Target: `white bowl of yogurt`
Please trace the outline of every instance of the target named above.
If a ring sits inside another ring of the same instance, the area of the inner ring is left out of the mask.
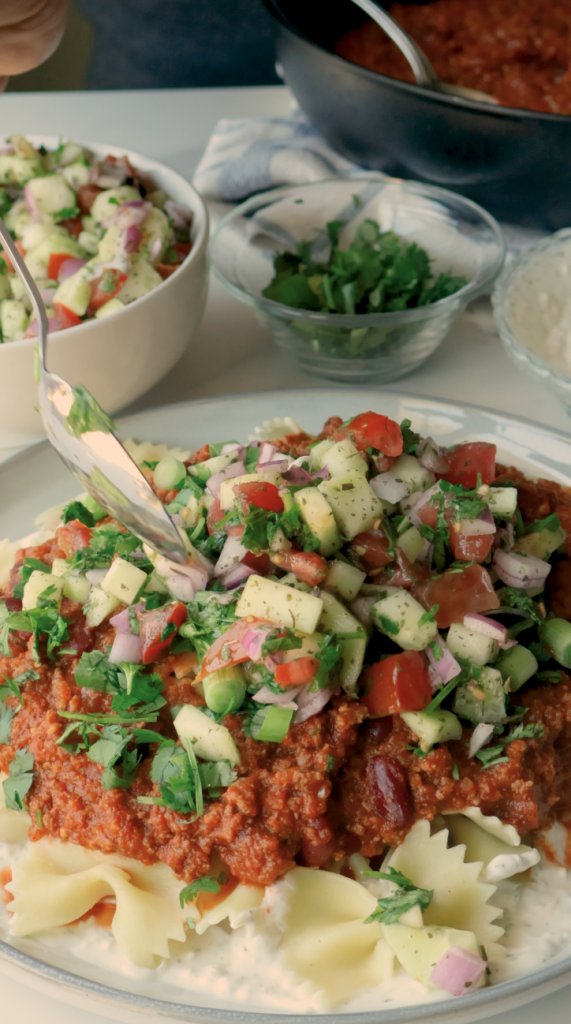
[[[492,303],[498,331],[510,358],[527,374],[552,389],[569,412],[571,412],[571,228],[565,228],[542,240],[525,251],[505,267],[493,290]]]

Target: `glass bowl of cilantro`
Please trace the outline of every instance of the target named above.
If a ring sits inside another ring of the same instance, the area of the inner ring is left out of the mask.
[[[369,383],[374,379],[388,383],[410,372],[426,360],[440,344],[464,307],[491,287],[502,266],[505,252],[502,231],[493,217],[470,200],[443,189],[375,174],[282,187],[254,196],[233,210],[219,225],[212,239],[212,266],[217,277],[232,295],[250,305],[261,323],[279,346],[292,352],[305,371],[333,380]]]

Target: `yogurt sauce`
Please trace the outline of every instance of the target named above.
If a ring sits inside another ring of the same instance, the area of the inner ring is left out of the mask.
[[[299,979],[279,966],[279,924],[284,908],[279,883],[267,890],[264,906],[267,912],[267,924],[261,932],[248,912],[237,928],[214,926],[200,937],[190,933],[185,943],[172,943],[173,956],[154,971],[134,966],[120,950],[112,934],[90,922],[46,932],[33,941],[11,940],[21,948],[56,966],[124,990],[158,999],[203,1007],[262,1012],[319,1014],[327,1011],[309,982],[299,983]],[[490,965],[492,983],[500,983],[529,973],[571,955],[571,872],[552,866],[544,858],[523,885],[508,881],[500,882],[493,901],[505,911],[501,922],[507,931],[502,943],[506,949],[506,957]],[[401,970],[393,977],[337,1008],[335,1012],[363,1012],[453,998],[440,991],[428,991]],[[11,864],[22,855],[24,848],[0,844],[0,869]],[[7,938],[9,915],[0,903],[0,938]]]

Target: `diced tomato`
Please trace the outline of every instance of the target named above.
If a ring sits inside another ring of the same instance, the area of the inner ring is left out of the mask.
[[[383,415],[370,411],[355,417],[348,426],[339,428],[333,435],[336,441],[349,436],[359,450],[374,448],[386,455],[392,457],[402,455],[403,445],[403,440],[400,426],[394,421]]]
[[[192,243],[190,242],[177,242],[173,245],[179,257],[179,261],[182,262],[190,252],[192,247]]]
[[[327,562],[323,557],[315,552],[308,552],[291,550],[277,553],[271,556],[272,562],[280,568],[292,573],[301,581],[313,587],[322,584],[328,571]]]
[[[192,455],[188,461],[188,464],[197,464],[206,461],[211,457],[210,452],[210,448],[209,444],[205,444]]]
[[[308,656],[304,656],[289,662],[276,666],[274,678],[276,683],[283,688],[290,686],[299,685],[310,681],[315,675],[319,667],[319,663],[316,658]]]
[[[56,532],[56,539],[59,546],[64,553],[66,558],[70,557],[78,551],[90,545],[92,534],[92,530],[85,525],[80,520],[75,519],[63,526],[58,528]]]
[[[143,664],[148,664],[156,660],[169,646],[180,625],[186,621],[187,615],[186,606],[181,602],[175,602],[159,608],[144,612],[139,616],[141,648],[141,660]],[[169,626],[175,626],[175,630],[169,631]]]
[[[80,210],[81,214],[85,215],[89,214],[92,206],[98,194],[104,190],[103,188],[95,184],[80,185],[76,192],[77,204]]]
[[[90,309],[96,311],[112,299],[120,290],[127,279],[127,275],[114,268],[106,268],[102,275],[91,282],[91,296],[89,304]]]
[[[432,690],[427,669],[421,656],[417,651],[404,651],[387,658],[371,666],[364,674],[365,693],[361,696],[361,701],[372,715],[379,716],[398,714],[404,711],[420,711],[427,707],[432,698]]]
[[[473,561],[478,563],[482,563],[490,553],[494,539],[494,535],[471,536],[467,536],[461,533],[457,533],[451,526],[449,529],[449,539],[452,553],[455,560],[460,561]]]
[[[351,546],[363,564],[365,568],[377,568],[385,566],[394,560],[394,556],[389,551],[390,543],[383,530],[371,530],[358,534],[353,540]]]
[[[484,442],[468,442],[447,453],[446,456],[450,469],[443,475],[443,479],[453,484],[459,484],[467,488],[472,489],[476,487],[478,482],[478,474],[480,474],[482,484],[490,484],[494,481],[496,473],[495,467],[496,445]]]
[[[443,629],[457,622],[462,622],[467,613],[483,613],[498,608],[500,604],[489,574],[481,565],[475,564],[462,569],[453,569],[412,587],[412,594],[428,610],[434,605],[438,606],[436,622],[439,629]]]
[[[284,504],[276,485],[266,481],[254,481],[241,484],[237,484],[233,489],[236,496],[240,499],[244,512],[251,506],[267,511],[279,513],[283,512],[284,508]]]
[[[53,280],[57,280],[61,266],[63,263],[72,258],[69,253],[51,253],[48,264],[47,275],[48,279]]]
[[[219,521],[223,519],[226,514],[221,508],[219,499],[215,499],[208,511],[207,516],[207,529],[210,536],[214,535],[217,531],[217,525]]]
[[[81,214],[78,217],[65,219],[59,222],[59,226],[65,228],[76,240],[83,229]]]
[[[204,657],[197,681],[205,676],[222,668],[237,664],[249,660],[250,656],[242,646],[242,641],[247,632],[252,628],[252,623],[245,618],[241,618],[235,623],[212,644]]]
[[[63,329],[75,326],[82,322],[80,317],[62,303],[57,302],[53,305],[61,323]]]
[[[15,268],[7,252],[2,250],[0,254],[0,258],[2,258],[6,264],[7,269],[9,273],[15,273]],[[16,249],[23,258],[26,256],[26,251],[24,248],[22,241],[18,239],[15,242]]]
[[[246,555],[241,559],[241,563],[252,569],[258,574],[264,576],[269,573],[271,566],[270,557],[265,551],[257,555],[250,551],[247,551]]]
[[[401,548],[397,547],[396,550],[395,565],[388,567],[382,575],[375,577],[375,582],[382,583],[393,586],[402,587],[409,590],[416,584],[420,584],[430,577],[430,572],[426,566],[416,564],[411,562],[406,554]]]
[[[421,503],[414,506],[414,512],[424,524],[435,530],[437,526],[437,517],[443,501],[439,499],[432,504],[432,496],[427,498]]]
[[[159,274],[164,281],[173,274],[178,268],[181,264],[156,264],[155,269]]]

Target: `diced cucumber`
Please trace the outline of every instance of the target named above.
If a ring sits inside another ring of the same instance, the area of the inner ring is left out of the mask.
[[[497,661],[495,666],[502,676],[504,683],[509,684],[509,692],[515,692],[526,682],[535,675],[538,669],[538,663],[533,653],[521,645],[516,645],[509,650]]]
[[[45,217],[55,217],[63,211],[73,210],[76,206],[76,194],[62,175],[54,173],[35,178],[28,183],[28,188],[41,215]]]
[[[307,584],[300,580],[292,573],[288,573],[279,580],[281,584],[306,593],[311,593],[312,588]]]
[[[250,616],[307,633],[314,633],[323,610],[324,600],[256,575],[250,575],[236,606],[236,615],[241,618]]]
[[[59,608],[64,587],[64,583],[63,578],[38,570],[33,570],[24,587],[22,599],[22,609],[25,611],[38,608],[38,600],[43,596],[44,600],[54,602]]]
[[[539,628],[539,636],[541,644],[558,663],[567,668],[571,668],[571,623],[564,619],[560,618],[552,618],[541,624]]]
[[[14,202],[10,210],[6,213],[4,218],[6,225],[9,229],[16,237],[21,239],[25,230],[31,225],[35,223],[23,199]]]
[[[97,195],[91,207],[90,214],[96,223],[100,223],[113,215],[117,213],[118,206],[126,202],[141,201],[141,195],[138,189],[133,186],[128,185],[124,185],[113,188],[107,189]]]
[[[326,438],[311,447],[310,454],[312,466],[317,470],[324,468],[323,458],[326,454],[333,446],[335,442],[330,438]]]
[[[416,457],[406,454],[402,454],[390,471],[394,477],[403,481],[412,484],[413,492],[425,491],[435,483],[436,479],[434,473],[422,466]]]
[[[22,299],[25,298],[23,294],[18,296],[14,294],[11,285],[11,278],[6,274],[0,274],[0,301],[14,297]],[[12,278],[12,280],[21,280],[18,278]]]
[[[400,592],[402,588],[381,584],[364,583],[361,588],[360,595],[368,597],[372,596],[376,596],[378,600]]]
[[[91,171],[89,166],[81,162],[73,162],[64,167],[61,173],[72,189],[76,190],[81,186],[87,184],[89,181]]]
[[[462,684],[456,688],[453,707],[454,712],[459,716],[475,723],[483,722],[493,724],[504,722],[506,714],[506,693],[501,673],[496,669],[487,666],[480,669],[477,675],[472,678],[468,683]]]
[[[140,255],[151,263],[156,264],[161,262],[170,240],[171,228],[166,214],[154,206],[141,226],[142,238],[139,250]]]
[[[104,591],[99,587],[93,587],[84,608],[84,612],[86,617],[86,625],[89,627],[95,627],[101,624],[117,607],[122,602],[113,595]]]
[[[110,263],[112,262],[119,247],[120,241],[120,231],[119,227],[116,223],[109,226],[98,243],[97,250],[98,262],[105,263]]]
[[[239,484],[249,483],[255,481],[266,481],[278,485],[282,482],[283,478],[277,473],[269,471],[261,471],[257,473],[248,474],[228,479],[221,483],[219,500],[222,511],[226,511],[233,508],[235,500],[234,487]]]
[[[483,666],[497,657],[499,650],[498,642],[492,638],[473,631],[459,623],[453,623],[450,627],[446,642],[450,652],[454,655],[467,660],[478,666]]]
[[[214,762],[228,761],[233,765],[240,764],[240,755],[231,734],[225,726],[216,723],[198,708],[191,705],[184,705],[178,713],[174,721],[175,728],[180,738],[190,740],[197,755],[205,760]]]
[[[518,497],[518,492],[516,488],[512,487],[490,487],[489,508],[492,515],[502,518],[511,519],[517,509]]]
[[[78,236],[78,244],[89,254],[93,256],[97,254],[99,249],[99,237],[93,232],[82,230]]]
[[[34,221],[22,230],[22,242],[24,249],[28,252],[49,239],[55,236],[65,238],[69,237],[67,233],[63,227],[55,225],[51,221],[45,222],[38,222]]]
[[[62,304],[78,316],[83,316],[87,310],[91,296],[91,287],[88,277],[88,271],[83,267],[61,282],[58,287],[54,297],[54,302]]]
[[[554,513],[546,518],[531,525],[523,536],[518,538],[513,551],[522,551],[546,561],[563,543],[567,535],[561,526],[558,516]]]
[[[127,605],[131,605],[136,601],[139,594],[147,582],[147,576],[145,572],[124,559],[120,557],[114,560],[101,584],[101,589]]]
[[[354,471],[327,481],[323,481],[318,488],[332,507],[334,517],[338,527],[347,539],[351,540],[358,534],[370,528],[382,514],[382,504],[373,491],[365,477],[360,473]]]
[[[69,569],[69,565],[66,559],[58,558],[54,558],[51,568],[51,571],[54,576],[62,577],[65,576]]]
[[[70,575],[63,578],[63,593],[67,598],[80,604],[85,604],[89,597],[92,587],[90,583],[84,575]]]
[[[325,586],[330,589],[337,590],[342,598],[347,601],[351,601],[357,596],[366,577],[366,573],[349,564],[339,560],[334,560],[330,565],[325,582]]]
[[[39,155],[31,158],[24,158],[16,154],[5,154],[0,156],[0,183],[5,184],[16,184],[23,185],[29,182],[37,176],[43,174],[43,169]]]
[[[236,460],[236,453],[231,454],[215,456],[204,461],[190,466],[188,470],[189,474],[202,481],[206,481],[214,474],[224,469]]]
[[[108,515],[107,511],[90,495],[84,494],[81,499],[83,504],[91,514],[96,522],[104,518]]]
[[[342,688],[350,695],[357,695],[357,683],[361,672],[367,644],[367,638],[362,625],[348,610],[345,606],[329,593],[322,591],[323,612],[320,619],[320,623],[326,631],[332,631],[336,633],[362,633],[362,638],[348,639],[343,639],[339,641],[342,657],[342,667],[340,673],[340,680]]]
[[[278,526],[270,542],[269,547],[272,552],[277,553],[290,550],[292,546],[291,542],[287,538],[281,527]]]
[[[140,257],[133,260],[131,269],[128,274],[127,279],[120,290],[119,294],[122,302],[127,304],[147,294],[163,283],[163,279],[149,262]]]
[[[123,303],[118,297],[114,297],[98,309],[95,313],[95,318],[103,318],[120,311],[125,308]]]
[[[23,302],[13,299],[6,299],[1,303],[0,310],[0,323],[4,341],[10,341],[20,339],[26,331],[29,324],[29,316]]]
[[[427,619],[427,613],[425,608],[408,593],[405,589],[378,601],[371,610],[371,617],[377,628],[405,650],[423,650],[434,638],[438,632],[436,622],[432,619]]]
[[[322,467],[327,467],[330,473],[331,477],[341,476],[347,473],[355,471],[364,476],[367,476],[367,462],[363,459],[354,443],[348,437],[339,442],[334,443],[324,454],[321,459]]]
[[[429,752],[435,744],[461,739],[462,735],[462,725],[454,713],[439,708],[430,714],[424,711],[410,712],[402,712],[401,717],[414,734],[418,737],[420,749],[424,752]]]
[[[320,544],[319,553],[327,558],[342,547],[342,540],[336,525],[332,508],[326,498],[314,485],[302,489],[294,493],[294,501],[299,506],[303,519]]]
[[[151,593],[168,594],[169,592],[167,587],[162,578],[154,571],[149,575],[147,577],[147,582],[144,589],[144,593]]]
[[[400,547],[411,562],[415,562],[421,553],[424,547],[424,540],[416,527],[412,526],[401,535],[397,541],[397,547]]]
[[[430,989],[436,989],[430,980],[433,969],[449,949],[459,946],[479,956],[479,950],[476,937],[472,932],[432,925],[419,928],[412,927],[399,923],[381,925],[383,936],[404,969],[411,977]]]
[[[74,258],[85,258],[85,250],[70,236],[64,237],[56,228],[48,237],[26,253],[25,262],[30,272],[36,281],[46,280],[48,264],[52,254],[60,254],[64,253]]]

